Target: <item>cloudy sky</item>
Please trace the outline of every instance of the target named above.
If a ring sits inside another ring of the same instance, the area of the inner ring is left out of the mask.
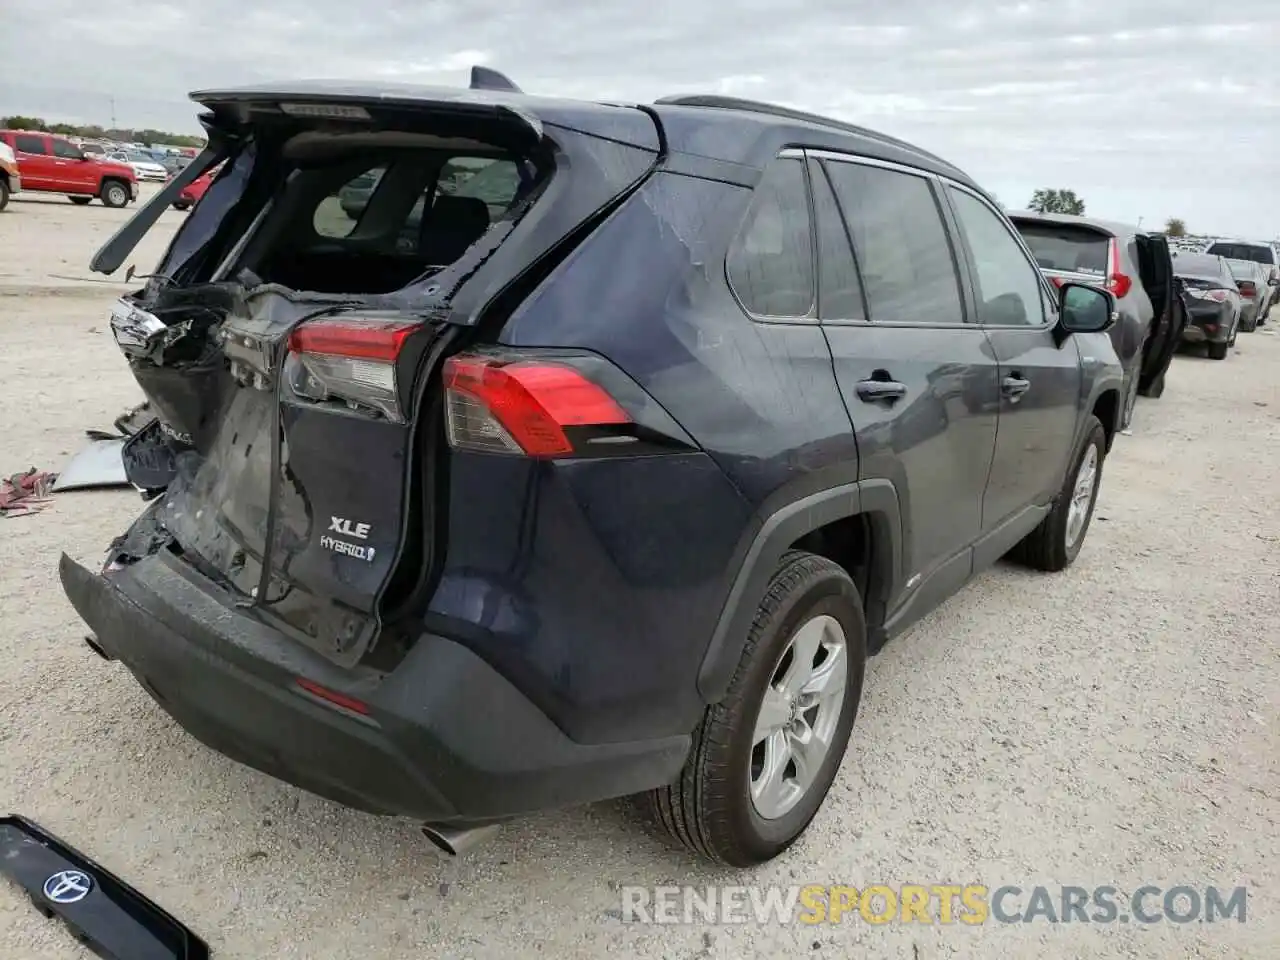
[[[672,92],[720,92],[786,103],[849,119],[911,140],[959,164],[1011,207],[1023,207],[1036,187],[1072,187],[1095,215],[1150,224],[1181,216],[1192,231],[1280,238],[1280,1],[1240,0],[1215,5],[1202,0],[760,0],[599,0],[578,6],[565,0],[255,0],[145,0],[87,4],[80,0],[5,0],[0,43],[0,116],[17,112],[76,122],[117,122],[195,132],[194,109],[184,98],[188,89],[277,78],[381,78],[465,85],[469,65],[481,62],[509,73],[526,91],[605,99],[649,100]]]

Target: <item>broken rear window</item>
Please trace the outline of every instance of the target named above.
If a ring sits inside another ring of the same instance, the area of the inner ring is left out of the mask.
[[[1056,223],[1014,219],[1015,224],[1042,269],[1106,276],[1109,237],[1091,229]]]
[[[436,150],[395,149],[353,159],[345,156],[296,170],[277,197],[272,210],[250,242],[240,264],[263,282],[283,284],[293,289],[334,293],[390,293],[457,260],[522,198],[522,187],[532,184],[532,170],[522,169],[521,159],[508,155],[459,154]]]
[[[484,143],[400,130],[337,136],[311,130],[286,140],[254,139],[228,162],[228,172],[218,177],[175,238],[160,270],[185,285],[219,277],[245,277],[302,291],[348,295],[385,294],[400,290],[452,264],[490,229],[535,193],[547,173],[526,157]]]

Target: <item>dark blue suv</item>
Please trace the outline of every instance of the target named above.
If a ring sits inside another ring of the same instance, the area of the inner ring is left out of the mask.
[[[104,657],[120,661],[187,731],[223,754],[348,806],[420,820],[436,844],[457,852],[509,818],[531,811],[648,791],[660,822],[693,850],[734,865],[762,862],[789,847],[816,813],[841,763],[860,699],[866,657],[1008,552],[1045,571],[1066,568],[1080,550],[1117,422],[1122,374],[1107,335],[1116,307],[1107,291],[1076,283],[1052,288],[996,203],[956,167],[900,141],[824,118],[747,101],[691,96],[635,106],[531,97],[481,72],[470,90],[299,85],[197,93],[210,145],[98,253],[94,268],[110,274],[187,181],[223,164],[146,285],[116,304],[111,327],[157,417],[126,446],[127,473],[151,503],[94,572],[63,556],[60,578]],[[370,186],[360,206],[344,210],[344,186]]]

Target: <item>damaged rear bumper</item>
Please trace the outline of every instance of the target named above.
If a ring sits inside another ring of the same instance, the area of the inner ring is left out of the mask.
[[[456,824],[491,822],[529,812],[626,795],[673,781],[683,764],[690,744],[687,736],[649,741],[586,745],[572,741],[506,679],[462,644],[425,634],[395,670],[386,676],[345,671],[241,610],[222,590],[172,553],[163,551],[103,577],[62,556],[59,572],[65,592],[106,653],[129,668],[152,697],[195,738],[231,758],[321,796],[367,812]],[[367,707],[367,715],[337,707],[308,691],[298,680],[349,696]]]

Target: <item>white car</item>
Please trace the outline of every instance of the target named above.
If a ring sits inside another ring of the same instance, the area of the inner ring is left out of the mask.
[[[169,175],[163,165],[140,154],[132,153],[117,152],[108,154],[107,159],[124,163],[131,167],[139,180],[166,181]]]

